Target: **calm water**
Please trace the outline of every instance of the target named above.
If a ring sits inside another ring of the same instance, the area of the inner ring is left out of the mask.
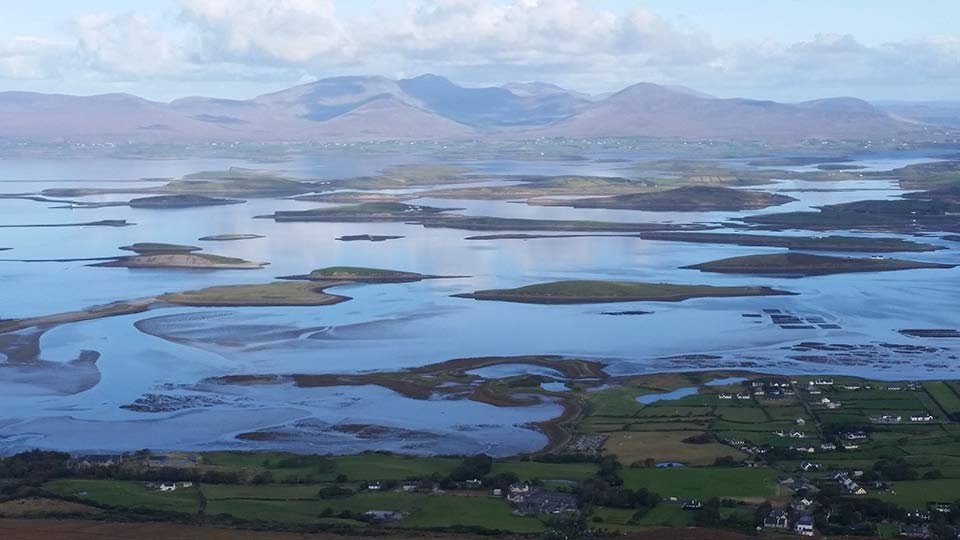
[[[415,453],[474,451],[508,454],[540,448],[545,438],[525,426],[560,413],[555,403],[529,408],[502,408],[466,401],[408,399],[378,387],[300,389],[282,386],[212,388],[196,384],[206,377],[243,373],[320,373],[399,369],[473,355],[574,354],[606,361],[612,373],[741,367],[773,372],[847,373],[884,378],[956,376],[959,350],[952,341],[903,338],[898,328],[960,328],[960,281],[956,270],[929,270],[793,279],[706,274],[677,268],[722,257],[780,251],[775,249],[646,241],[634,238],[586,238],[480,241],[463,240],[477,233],[397,224],[278,223],[251,218],[278,210],[315,208],[323,205],[285,200],[254,200],[242,205],[164,211],[126,208],[54,209],[34,201],[0,200],[0,224],[63,223],[125,218],[137,225],[124,228],[0,228],[0,259],[54,259],[121,255],[117,247],[137,242],[197,244],[208,252],[271,263],[266,269],[217,272],[87,267],[81,262],[55,263],[0,262],[0,319],[47,314],[120,300],[223,284],[257,283],[330,265],[368,266],[467,277],[405,284],[347,286],[334,290],[354,300],[333,306],[310,308],[167,308],[140,314],[59,326],[40,337],[43,364],[35,370],[0,362],[0,453],[38,446],[75,450],[251,448],[276,447],[301,451],[346,452],[378,448]],[[275,165],[219,160],[0,160],[0,193],[34,192],[49,187],[156,185],[139,180],[235,166],[284,169],[301,176],[329,178],[369,173],[404,162],[402,155],[370,159],[306,159]],[[539,306],[450,298],[451,294],[489,288],[511,287],[559,279],[616,279],[726,285],[766,285],[797,292],[800,296],[613,305]],[[417,203],[464,208],[464,214],[531,218],[678,222],[721,222],[747,213],[657,213],[529,206],[510,202],[419,199]],[[788,193],[799,201],[765,211],[799,210],[825,204],[896,196],[901,192],[889,181],[814,183],[785,179],[764,188]],[[636,163],[483,161],[475,169],[489,174],[622,174]],[[842,329],[784,330],[766,318],[741,317],[766,308],[821,318]],[[119,407],[149,394],[173,395],[192,405],[162,413],[133,412]],[[787,350],[801,340],[862,345],[864,355],[841,357]],[[908,256],[913,259],[957,263],[960,244],[927,238],[955,249]],[[240,443],[235,434],[264,429],[284,434],[279,441]],[[267,238],[233,242],[197,242],[199,236],[253,232]],[[335,241],[347,234],[392,234],[406,238],[379,243]],[[373,437],[358,437],[341,426],[366,424],[386,427]],[[72,362],[84,349],[101,353],[95,369]],[[907,354],[883,344],[927,345],[934,348],[922,354]],[[902,166],[902,158],[873,158],[864,162],[873,168]],[[519,370],[513,366],[477,370],[485,376],[509,376]],[[649,315],[609,316],[602,311],[647,310]],[[65,378],[89,381],[83,389],[68,387]],[[555,375],[531,365],[524,372]],[[124,200],[130,197],[116,194],[99,200]],[[710,361],[686,355],[712,354]]]

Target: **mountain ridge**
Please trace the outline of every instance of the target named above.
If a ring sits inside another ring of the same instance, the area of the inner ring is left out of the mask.
[[[344,76],[327,78],[244,100],[191,96],[165,103],[120,93],[85,96],[23,92],[0,92],[0,140],[43,142],[144,142],[382,140],[419,140],[469,138],[632,137],[761,140],[918,138],[932,141],[946,128],[894,116],[856,97],[833,97],[794,103],[738,98],[718,98],[684,87],[640,82],[604,97],[588,96],[545,82],[511,83],[502,86],[464,87],[438,75],[426,74],[396,81],[382,76]]]

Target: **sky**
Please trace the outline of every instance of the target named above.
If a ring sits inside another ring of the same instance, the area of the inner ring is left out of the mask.
[[[497,85],[513,81],[548,81],[574,90],[596,94],[617,90],[637,82],[677,84],[722,97],[743,97],[795,101],[832,96],[855,96],[871,100],[956,101],[960,80],[960,3],[955,0],[762,0],[83,0],[34,0],[6,7],[0,21],[0,89],[77,94],[124,92],[164,101],[190,95],[245,98],[326,77],[342,75],[381,75],[397,79],[432,72],[468,86]]]

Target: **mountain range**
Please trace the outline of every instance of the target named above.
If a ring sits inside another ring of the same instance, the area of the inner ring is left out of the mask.
[[[638,83],[613,94],[596,97],[574,92],[546,82],[512,83],[497,87],[472,88],[460,86],[443,77],[428,74],[398,81],[376,76],[356,76],[328,78],[246,100],[188,97],[167,103],[148,100],[127,94],[84,96],[0,91],[0,140],[42,142],[136,142],[400,140],[435,139],[561,137],[635,137],[755,140],[840,139],[908,139],[935,140],[944,136],[945,127],[892,115],[860,99],[845,97],[794,103],[718,98],[683,87]]]

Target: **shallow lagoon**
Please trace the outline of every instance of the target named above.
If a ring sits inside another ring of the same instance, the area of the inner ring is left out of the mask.
[[[367,266],[471,277],[403,284],[346,286],[332,291],[352,297],[351,302],[317,308],[162,308],[147,313],[55,327],[41,337],[42,359],[65,364],[83,350],[99,351],[100,384],[76,395],[54,395],[0,381],[0,452],[40,446],[77,450],[156,448],[287,448],[300,451],[348,452],[378,448],[420,453],[502,449],[502,453],[536,450],[545,438],[524,425],[559,414],[558,405],[503,409],[466,401],[415,401],[378,387],[305,389],[287,387],[198,389],[195,384],[205,377],[247,373],[323,373],[397,369],[471,356],[539,354],[579,355],[606,361],[612,374],[715,368],[748,368],[760,371],[846,373],[882,378],[949,377],[958,370],[958,344],[945,339],[912,340],[897,333],[898,328],[960,327],[960,283],[956,270],[928,270],[791,279],[709,274],[677,267],[730,256],[779,251],[775,249],[607,238],[465,241],[476,233],[399,224],[277,223],[252,217],[278,210],[315,208],[322,204],[284,200],[254,200],[242,205],[171,210],[112,208],[64,210],[29,200],[0,200],[0,223],[63,223],[125,218],[137,225],[123,228],[0,229],[0,246],[15,248],[0,255],[6,259],[45,259],[118,255],[118,246],[151,241],[204,246],[207,252],[272,263],[266,269],[243,271],[140,270],[86,267],[83,263],[0,262],[0,318],[20,317],[66,311],[119,300],[225,284],[255,283],[331,265]],[[710,299],[615,306],[654,312],[643,316],[607,316],[611,306],[545,306],[453,299],[450,294],[490,288],[506,288],[559,279],[625,279],[725,285],[766,285],[802,293],[796,297]],[[259,164],[218,160],[113,160],[21,162],[4,159],[0,191],[19,192],[66,185],[56,180],[81,179],[73,186],[145,185],[138,178],[176,175],[228,166],[269,167]],[[657,213],[530,206],[503,201],[420,200],[423,204],[465,208],[464,214],[510,217],[644,221],[719,222],[747,213]],[[895,196],[900,191],[890,182],[811,183],[786,180],[764,188],[789,191],[799,201],[764,211],[785,211],[854,200]],[[570,162],[514,162],[499,160],[477,166],[485,172],[621,174],[631,165]],[[150,393],[218,396],[215,405],[166,413],[141,413],[119,408]],[[368,174],[395,163],[389,158],[361,164],[348,159],[330,163],[307,159],[275,166],[306,176],[333,177],[343,172]],[[859,344],[879,350],[857,361],[836,357],[815,358],[784,349],[801,341]],[[784,330],[766,318],[743,318],[766,308],[820,317],[842,329]],[[263,429],[283,429],[302,434],[282,441],[238,441],[235,434]],[[376,437],[365,438],[330,427],[345,422],[391,428]],[[882,350],[881,343],[927,344],[938,351],[913,356]],[[340,242],[334,238],[352,234],[394,234],[406,237],[386,243]],[[267,238],[230,242],[196,242],[200,236],[253,232]],[[908,255],[919,260],[958,263],[954,250]],[[491,378],[516,373],[516,366],[483,370]],[[692,359],[689,354],[712,354],[716,360]]]

